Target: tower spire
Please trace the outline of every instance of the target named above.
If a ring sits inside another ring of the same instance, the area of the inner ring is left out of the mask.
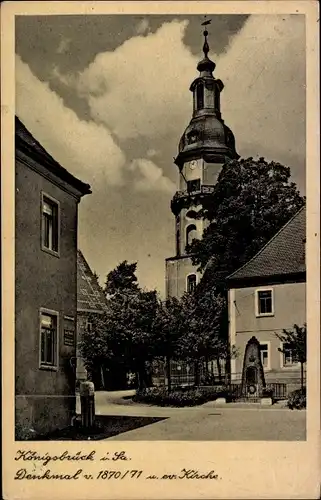
[[[204,57],[198,64],[197,68],[200,72],[202,76],[212,76],[212,72],[214,71],[216,64],[208,58],[209,47],[207,39],[208,34],[207,27],[211,22],[211,19],[207,20],[205,15],[205,20],[201,25],[205,27],[203,33],[204,38],[204,42],[203,47]]]
[[[208,57],[209,47],[207,39],[208,34],[209,34],[207,29],[206,26],[210,24],[212,19],[206,20],[206,14],[204,17],[205,19],[203,23],[200,24],[203,26],[205,26],[203,33],[204,37],[203,51],[204,53],[205,58],[207,58]]]

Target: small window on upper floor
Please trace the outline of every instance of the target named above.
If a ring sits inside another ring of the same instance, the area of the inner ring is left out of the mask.
[[[255,299],[256,305],[255,304],[256,311],[256,316],[270,316],[274,315],[273,293],[273,289],[262,289],[256,291],[256,301]]]
[[[195,274],[190,274],[192,275],[188,275],[187,280],[187,292],[190,293],[194,292],[195,288],[196,290],[197,279]]]
[[[44,194],[42,196],[42,249],[58,254],[59,250],[59,203],[51,198]]]
[[[191,180],[187,181],[187,190],[189,193],[192,192],[199,191],[200,189],[201,183],[200,179],[193,179],[195,180]]]
[[[196,108],[197,110],[205,108],[204,107],[204,85],[201,83],[199,83],[196,88]]]

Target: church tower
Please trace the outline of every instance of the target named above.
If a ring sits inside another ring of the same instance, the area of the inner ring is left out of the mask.
[[[224,86],[221,80],[214,78],[215,63],[208,58],[209,48],[207,38],[208,32],[205,28],[203,50],[204,56],[197,66],[200,75],[192,82],[190,87],[193,97],[193,116],[179,142],[178,154],[175,160],[179,174],[177,190],[171,202],[171,209],[175,219],[175,231],[176,255],[166,259],[166,296],[181,297],[184,293],[193,291],[200,279],[200,275],[186,251],[186,247],[195,239],[201,239],[207,222],[196,217],[198,212],[201,208],[203,199],[212,193],[222,166],[231,160],[239,158],[235,148],[235,142],[233,133],[225,124],[220,112],[220,97]]]

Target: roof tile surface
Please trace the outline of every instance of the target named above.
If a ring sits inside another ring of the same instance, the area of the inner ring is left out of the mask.
[[[106,299],[102,290],[81,251],[79,249],[77,255],[77,311],[84,311],[101,313],[107,308]]]
[[[304,205],[281,229],[254,257],[228,277],[229,280],[274,276],[277,275],[285,275],[305,272],[306,268],[305,263],[306,216],[306,209]]]

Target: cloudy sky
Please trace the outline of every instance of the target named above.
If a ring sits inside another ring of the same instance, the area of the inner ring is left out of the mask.
[[[178,141],[191,117],[192,101],[189,85],[197,75],[196,65],[202,54],[201,16],[183,16],[73,15],[69,16],[20,16],[16,18],[16,113],[30,131],[56,160],[78,177],[91,184],[93,193],[82,200],[79,209],[79,245],[91,266],[103,282],[107,273],[123,260],[138,261],[138,276],[141,285],[164,293],[164,258],[174,255],[174,223],[169,203],[175,191],[177,172],[172,158],[177,154]],[[222,112],[225,122],[235,133],[237,149],[241,156],[264,156],[290,166],[294,181],[305,194],[305,31],[304,16],[298,15],[214,15],[210,29],[210,56],[217,64],[215,75],[226,84],[222,95]]]

